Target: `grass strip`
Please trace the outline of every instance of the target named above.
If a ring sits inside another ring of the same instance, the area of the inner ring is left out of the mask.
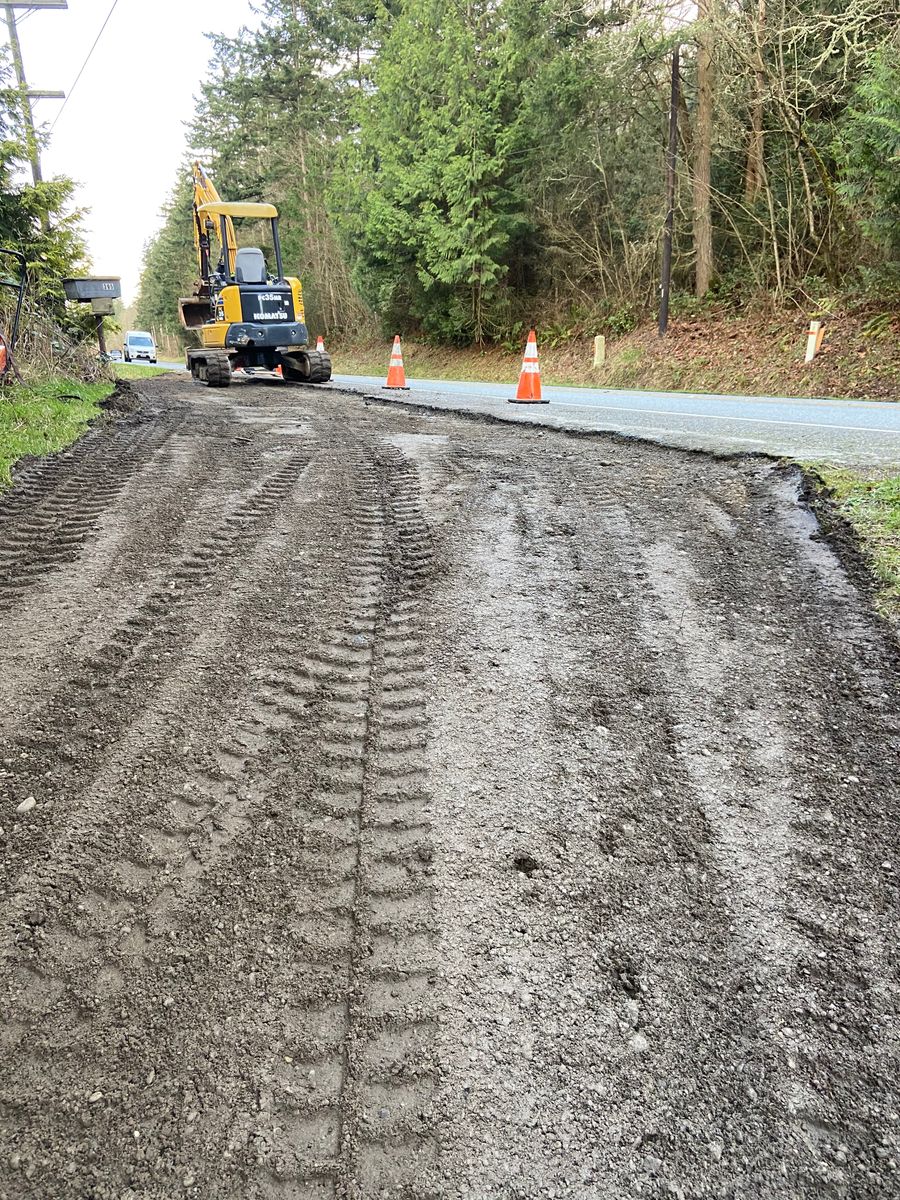
[[[114,374],[118,378],[131,380],[136,379],[145,379],[171,373],[165,369],[149,365],[118,362],[110,363]]]
[[[900,475],[874,470],[863,471],[817,463],[815,470],[826,489],[828,497],[855,531],[864,554],[878,583],[876,602],[879,610],[894,621],[900,620]]]
[[[113,391],[114,383],[106,381],[88,384],[81,381],[58,377],[46,380],[37,385],[11,385],[0,390],[0,490],[11,484],[11,467],[23,456],[39,456],[55,452],[74,441],[100,412],[99,403]]]

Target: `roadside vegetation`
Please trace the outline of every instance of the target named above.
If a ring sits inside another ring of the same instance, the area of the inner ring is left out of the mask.
[[[24,253],[27,264],[27,290],[11,368],[0,380],[0,492],[9,485],[14,464],[22,457],[56,452],[77,438],[100,412],[100,404],[115,388],[113,376],[100,365],[93,340],[93,318],[88,310],[66,302],[61,280],[68,275],[88,274],[89,266],[82,230],[82,215],[72,202],[75,184],[65,176],[46,179],[36,184],[28,183],[28,158],[19,93],[12,87],[7,47],[0,47],[0,247]],[[0,286],[0,331],[9,334],[15,303],[14,289]],[[8,256],[0,256],[0,282],[15,282],[16,273]]]
[[[35,385],[20,385],[4,388],[0,396],[0,491],[10,484],[12,466],[22,457],[45,455],[63,448],[82,434],[89,424],[100,412],[100,404],[113,390],[113,385],[109,380],[91,383],[67,378],[52,378]]]
[[[131,380],[151,378],[168,373],[165,369],[156,366],[132,363],[114,362],[109,365],[116,378]]]
[[[669,336],[662,342],[654,328],[643,327],[608,340],[605,366],[593,367],[593,338],[569,336],[552,328],[538,332],[542,380],[547,384],[611,388],[779,395],[900,400],[900,320],[872,324],[867,317],[847,317],[833,323],[819,355],[810,365],[804,362],[807,323],[801,315],[771,314],[764,318],[741,317],[724,322],[713,316],[672,319]],[[522,346],[512,343],[465,347],[443,347],[405,338],[402,349],[407,373],[412,379],[440,378],[515,383],[521,366]],[[387,338],[347,343],[329,343],[336,373],[385,376],[390,348]]]
[[[884,472],[842,468],[819,464],[814,469],[824,489],[824,494],[850,524],[857,536],[862,551],[878,584],[876,603],[883,614],[896,623],[900,623],[900,475]]]

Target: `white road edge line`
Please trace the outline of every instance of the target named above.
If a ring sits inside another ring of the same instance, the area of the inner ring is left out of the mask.
[[[698,420],[715,420],[737,422],[759,425],[777,425],[812,428],[822,430],[849,431],[868,433],[884,433],[900,437],[900,429],[885,429],[877,427],[859,427],[809,422],[726,416],[714,414],[700,414],[675,410],[657,410],[638,408],[630,409],[617,406],[606,406],[555,401],[550,402],[561,407],[582,407],[611,412],[626,413],[633,416],[638,414],[659,415],[670,417],[686,417]]]

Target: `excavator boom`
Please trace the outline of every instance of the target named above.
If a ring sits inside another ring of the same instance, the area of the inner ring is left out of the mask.
[[[214,185],[205,173],[200,163],[195,161],[192,166],[193,188],[194,239],[199,261],[201,278],[207,284],[211,270],[210,252],[214,243],[220,246],[222,237],[220,221],[213,219],[213,214],[208,211],[200,211],[207,205],[222,205],[221,199]],[[233,222],[230,216],[225,216],[225,225],[228,257],[227,274],[233,274],[237,244]]]

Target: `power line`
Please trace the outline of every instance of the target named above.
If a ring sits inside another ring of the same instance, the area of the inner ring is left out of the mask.
[[[66,98],[50,127],[50,134],[53,131],[86,68],[103,33],[118,4],[118,0],[113,0],[111,7],[71,87],[68,90]]]

